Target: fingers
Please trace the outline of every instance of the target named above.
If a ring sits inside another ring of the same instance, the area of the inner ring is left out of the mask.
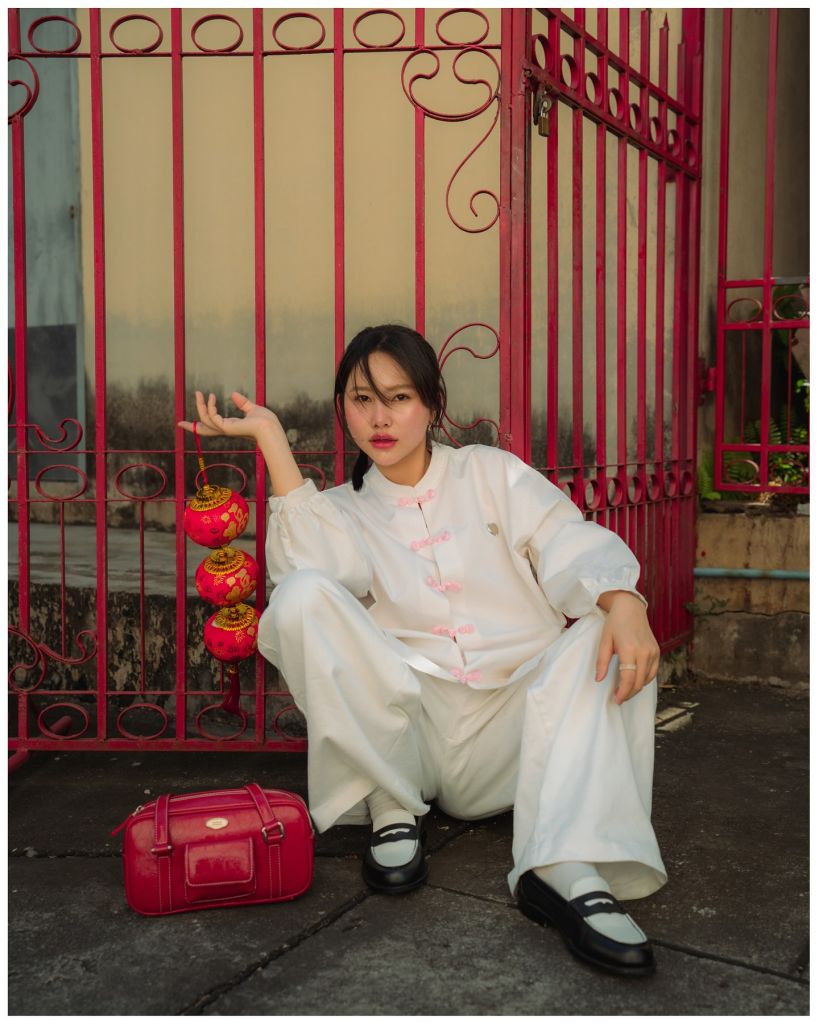
[[[615,702],[619,705],[633,697],[654,680],[659,670],[659,649],[650,649],[639,651],[633,648],[630,653],[626,651],[619,652],[618,681],[614,696]]]
[[[597,657],[595,680],[600,681],[606,677],[614,650],[613,636],[609,630],[604,627],[602,634]]]
[[[207,404],[202,392],[195,391],[195,401],[197,413],[196,432],[203,436],[216,436],[224,433],[220,422],[222,418],[217,412],[215,395],[211,393]],[[194,432],[194,423],[190,421],[178,421],[177,426],[189,432]]]

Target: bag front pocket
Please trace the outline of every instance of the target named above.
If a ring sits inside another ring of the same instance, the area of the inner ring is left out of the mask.
[[[256,889],[256,877],[254,859],[253,842],[251,838],[189,844],[185,847],[185,902],[192,903],[206,901],[238,899],[252,895]]]

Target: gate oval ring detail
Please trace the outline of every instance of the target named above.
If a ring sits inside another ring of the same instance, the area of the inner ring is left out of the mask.
[[[396,12],[386,9],[372,9],[358,16],[354,22],[352,28],[353,35],[357,42],[363,47],[367,49],[383,49],[393,47],[402,41],[406,32],[406,26],[404,21]],[[369,43],[364,41],[358,34],[358,25],[367,19],[379,15],[386,15],[391,16],[397,19],[401,26],[398,35],[393,39],[385,43]]]
[[[64,16],[56,15],[50,15],[35,20],[28,29],[27,37],[29,42],[33,49],[42,54],[70,54],[77,50],[80,45],[81,39],[81,31],[78,25],[70,19]],[[38,27],[49,22],[62,22],[71,26],[75,31],[76,37],[73,43],[67,47],[52,49],[38,46],[33,37]]]
[[[135,501],[148,501],[157,498],[165,491],[168,482],[167,477],[163,470],[154,464],[138,463],[127,465],[121,468],[115,476],[113,482],[117,492],[127,499]],[[157,490],[147,495],[139,495],[133,494],[124,489],[120,484],[121,477],[127,472],[142,468],[155,470],[160,476],[161,480],[161,484]]]
[[[240,46],[244,38],[243,30],[239,22],[230,15],[212,14],[201,18],[195,22],[191,29],[191,39],[194,45],[203,53],[216,54],[221,54],[233,52]],[[238,29],[238,38],[231,44],[227,46],[213,48],[207,47],[197,41],[197,33],[202,26],[207,23],[217,21],[231,23]]]
[[[650,501],[657,501],[663,498],[663,489],[661,477],[655,473],[651,473],[647,479],[647,494]]]
[[[618,88],[613,88],[609,90],[609,113],[620,122],[624,119],[625,107],[623,96]]]
[[[617,477],[610,477],[607,482],[608,496],[608,503],[610,507],[619,507],[625,503],[625,488],[622,481]]]
[[[565,85],[573,91],[577,91],[579,80],[578,68],[574,57],[567,55],[563,55],[561,59],[561,79]]]
[[[293,52],[300,51],[307,51],[315,49],[322,44],[326,36],[326,30],[323,22],[316,15],[305,12],[294,12],[281,17],[274,23],[272,30],[272,35],[274,40],[279,47],[284,50]],[[317,40],[309,44],[302,46],[289,45],[283,42],[278,36],[278,31],[279,27],[287,22],[296,19],[312,20],[316,22],[320,29],[320,34]]]
[[[109,33],[110,42],[119,52],[137,55],[150,53],[156,50],[162,43],[164,37],[161,25],[153,18],[145,15],[134,14],[124,16],[116,20],[111,26]],[[130,21],[141,21],[154,25],[158,33],[156,40],[148,46],[132,48],[124,47],[117,43],[115,34],[119,27]]]
[[[481,11],[476,9],[462,8],[458,8],[447,11],[437,19],[435,28],[437,36],[444,44],[452,46],[476,46],[483,42],[489,33],[490,27],[489,21],[485,14]],[[459,14],[472,14],[482,19],[484,23],[484,29],[483,33],[474,39],[464,40],[457,41],[446,37],[441,30],[441,26],[446,19]]]
[[[640,475],[635,475],[630,478],[628,490],[628,494],[629,502],[633,504],[637,504],[643,501],[645,497],[645,484],[643,479]]]
[[[585,482],[584,495],[584,505],[587,510],[596,511],[603,507],[603,494],[597,479],[592,479]]]
[[[37,473],[34,482],[35,489],[41,496],[53,501],[66,502],[79,498],[88,489],[88,479],[85,473],[75,466],[67,464],[53,464],[45,467]],[[41,478],[47,473],[53,470],[62,468],[70,470],[75,473],[81,478],[82,484],[81,489],[75,493],[70,495],[57,495],[51,494],[43,489],[41,485]]]
[[[247,475],[239,466],[227,463],[210,463],[206,468],[205,472],[218,468],[226,468],[235,472],[241,477],[241,485],[237,488],[231,488],[243,495],[247,486],[248,480]],[[197,473],[194,479],[194,485],[197,490],[201,487],[200,479],[204,472],[200,469]]]
[[[49,705],[41,710],[37,717],[37,727],[49,738],[64,740],[78,739],[88,730],[90,723],[90,717],[87,711],[79,705],[68,702],[59,702]],[[77,731],[73,733],[68,733],[64,732],[58,733],[53,732],[44,722],[44,716],[56,708],[64,708],[78,712],[84,721],[83,726]]]
[[[212,741],[221,742],[233,740],[239,737],[246,731],[248,723],[248,713],[241,709],[236,713],[241,721],[241,726],[236,732],[222,736],[208,733],[201,724],[201,720],[206,713],[221,708],[221,703],[216,703],[205,707],[197,714],[195,721],[195,727],[198,733],[204,738]]]
[[[552,58],[552,51],[547,37],[542,34],[536,34],[532,36],[531,45],[531,58],[533,63],[542,70],[551,70]],[[542,53],[542,62],[538,57],[538,44]]]
[[[666,496],[673,497],[677,495],[678,491],[678,481],[676,473],[672,470],[665,473],[665,488]]]
[[[162,736],[167,729],[169,718],[165,710],[155,704],[148,702],[139,702],[131,705],[123,709],[116,718],[116,727],[120,734],[130,739],[137,740],[153,740]],[[162,724],[160,728],[157,732],[150,734],[135,734],[127,730],[122,724],[123,718],[128,714],[136,710],[145,708],[158,713],[162,719]]]
[[[279,724],[279,719],[285,714],[300,711],[295,703],[291,703],[281,708],[272,719],[270,727],[274,734],[285,739],[299,740],[305,738],[301,736],[296,736],[290,733]]]
[[[586,95],[588,100],[598,106],[602,106],[603,98],[603,91],[602,84],[597,74],[589,71],[586,75]]]

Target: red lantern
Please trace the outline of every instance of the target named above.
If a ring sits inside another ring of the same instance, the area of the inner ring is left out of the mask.
[[[248,505],[239,493],[217,485],[205,484],[196,494],[185,509],[183,524],[186,533],[195,543],[212,548],[222,547],[239,536],[246,528],[249,517]]]
[[[236,662],[248,657],[256,652],[259,616],[253,607],[240,603],[230,607],[222,608],[207,620],[204,630],[204,639],[207,649],[220,661],[231,663]]]
[[[230,607],[223,608],[208,619],[204,629],[205,646],[219,660],[228,663],[229,688],[221,706],[224,710],[235,713],[240,713],[239,678],[238,670],[235,663],[253,654],[257,648],[257,640],[259,616],[252,606],[240,603]]]
[[[246,600],[256,588],[258,577],[258,568],[256,563],[246,552],[225,545],[203,561],[196,571],[195,582],[198,593],[205,600],[220,607],[232,606]]]

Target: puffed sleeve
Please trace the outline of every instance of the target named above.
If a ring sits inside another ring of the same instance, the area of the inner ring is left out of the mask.
[[[305,480],[302,485],[282,497],[272,496],[269,501],[271,513],[268,523],[266,541],[266,556],[268,572],[273,583],[277,584],[289,573],[297,569],[319,569],[334,578],[358,597],[364,597],[370,589],[372,581],[371,564],[354,524],[328,496],[318,491],[313,480]]]
[[[601,593],[614,590],[630,591],[646,603],[636,588],[641,568],[630,549],[617,534],[593,522],[585,520],[581,512],[565,493],[524,462],[513,456],[506,459],[506,468],[512,540],[515,549],[526,555],[533,567],[539,584],[550,604],[569,618],[577,618],[594,610]]]

